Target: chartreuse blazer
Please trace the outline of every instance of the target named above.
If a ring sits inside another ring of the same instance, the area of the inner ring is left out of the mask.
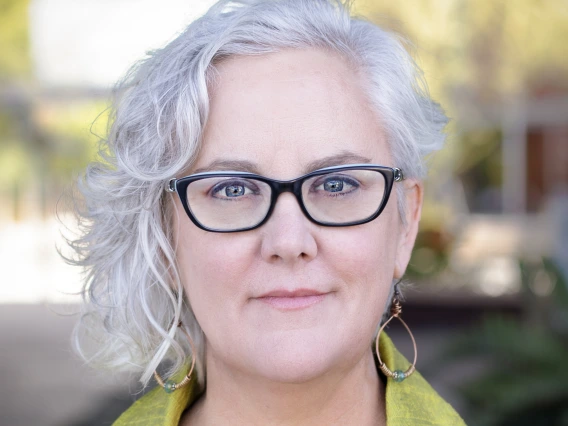
[[[386,382],[386,414],[387,426],[427,426],[431,425],[450,426],[460,426],[466,424],[448,403],[444,401],[417,371],[416,372],[402,382],[395,382],[389,377]],[[183,413],[199,396],[199,388],[196,379],[187,386],[169,394],[164,391],[161,387],[157,387],[138,400],[115,421],[114,426],[177,426]],[[409,364],[402,354],[397,351],[390,339],[384,332],[381,337],[379,349],[383,360],[391,370],[406,370]]]

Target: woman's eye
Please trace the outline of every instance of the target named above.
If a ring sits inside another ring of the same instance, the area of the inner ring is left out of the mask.
[[[245,187],[241,185],[229,185],[231,186],[226,186],[224,190],[226,196],[228,197],[232,197],[241,196],[245,194]]]
[[[334,179],[336,180],[330,180],[326,181],[323,185],[324,189],[329,192],[340,192],[343,190],[344,184],[342,180]]]
[[[353,179],[345,177],[341,177],[328,177],[323,179],[323,182],[321,179],[316,182],[313,188],[312,192],[318,192],[323,191],[330,195],[340,195],[349,193],[355,190],[359,187],[359,184]]]
[[[210,192],[212,197],[222,199],[233,199],[242,197],[248,195],[257,193],[259,191],[255,187],[255,185],[250,182],[234,181],[227,182],[223,182],[219,183],[212,188]]]

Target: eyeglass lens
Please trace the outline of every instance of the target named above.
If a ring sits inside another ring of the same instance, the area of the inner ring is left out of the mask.
[[[207,228],[224,231],[243,229],[253,227],[263,221],[270,209],[271,201],[271,188],[269,184],[257,179],[238,176],[224,177],[207,177],[190,183],[187,188],[186,198],[188,206],[197,221]],[[338,225],[354,222],[362,221],[374,215],[380,207],[384,196],[386,184],[385,178],[380,172],[373,170],[343,170],[310,177],[304,181],[301,188],[302,200],[309,215],[316,221],[323,224]]]

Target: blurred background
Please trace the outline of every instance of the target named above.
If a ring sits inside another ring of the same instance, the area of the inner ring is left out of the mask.
[[[426,199],[420,233],[408,272],[412,286],[407,291],[403,316],[414,332],[419,348],[419,369],[470,425],[568,425],[568,54],[568,0],[408,0],[393,2],[354,0],[356,11],[413,41],[412,52],[424,71],[432,96],[442,104],[451,118],[447,148],[431,159],[432,169],[426,185]],[[212,0],[0,0],[0,378],[0,425],[109,425],[137,396],[136,379],[91,371],[71,352],[70,335],[78,309],[81,273],[61,261],[56,248],[66,251],[62,235],[71,236],[76,229],[64,194],[95,154],[100,138],[104,138],[110,89],[133,62],[165,44],[212,4]],[[411,355],[411,341],[396,324],[388,331],[404,354]]]

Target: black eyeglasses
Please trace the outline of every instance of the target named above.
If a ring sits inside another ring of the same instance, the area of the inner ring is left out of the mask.
[[[269,219],[279,195],[285,192],[290,192],[295,195],[301,209],[307,218],[318,225],[334,227],[364,224],[377,218],[386,206],[394,183],[404,179],[401,169],[369,164],[355,164],[329,167],[317,170],[290,181],[281,181],[246,172],[209,172],[199,173],[178,179],[170,179],[165,189],[169,192],[176,192],[187,214],[195,225],[206,231],[227,233],[251,230],[260,227]]]

